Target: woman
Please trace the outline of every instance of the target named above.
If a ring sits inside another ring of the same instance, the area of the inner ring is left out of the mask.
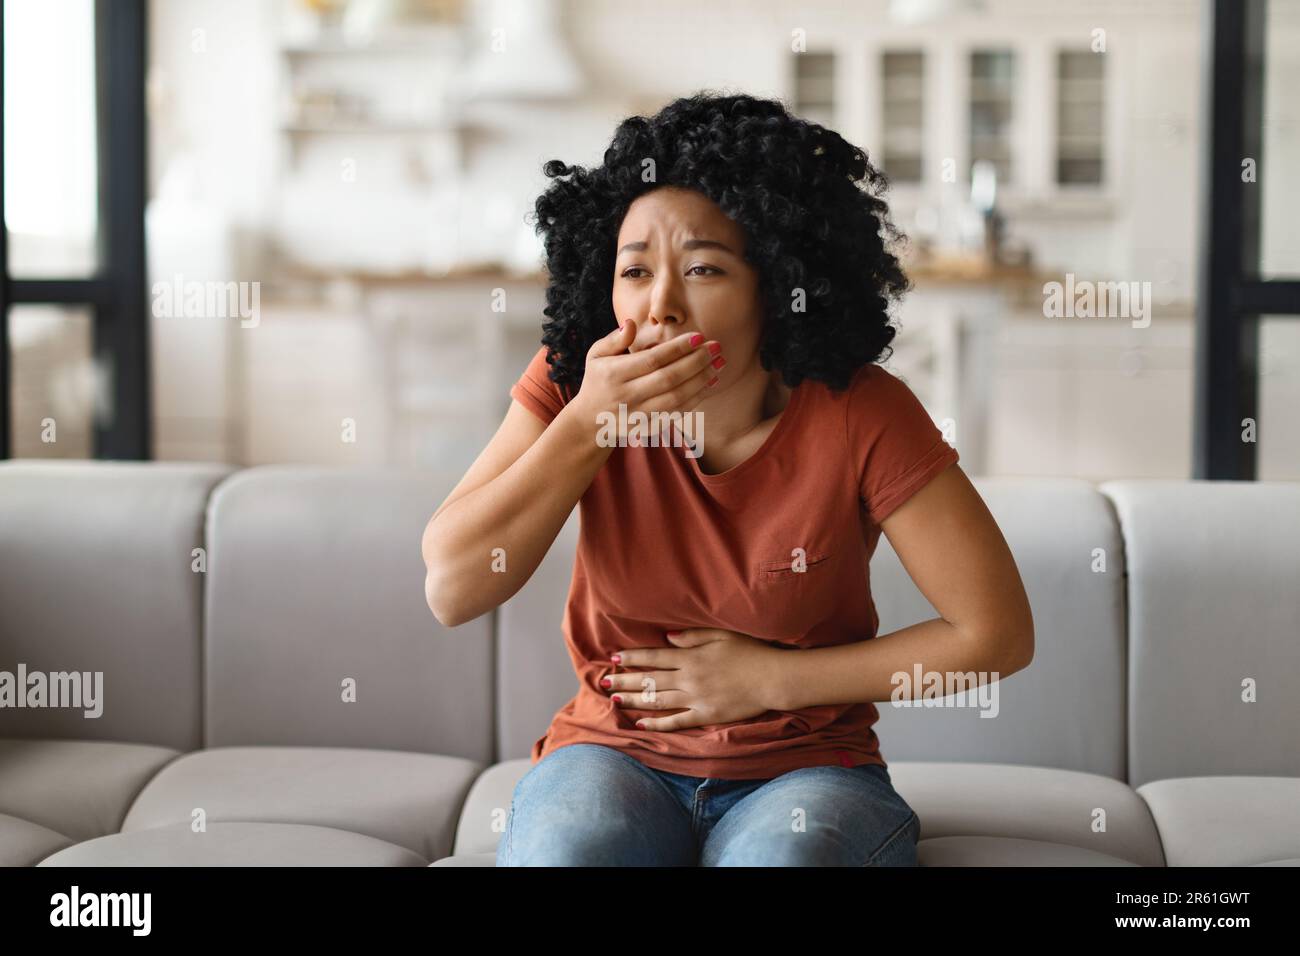
[[[872,725],[903,674],[967,672],[1006,677],[1033,657],[1032,617],[1019,575],[1002,535],[933,422],[906,384],[875,364],[894,338],[887,307],[908,285],[886,241],[896,237],[879,193],[884,181],[862,152],[828,129],[793,117],[776,101],[701,93],[620,124],[599,168],[545,164],[551,183],[535,205],[550,272],[541,347],[511,391],[514,400],[499,430],[425,528],[426,597],[437,618],[450,627],[492,610],[527,582],[576,504],[581,505],[581,530],[563,632],[581,687],[532,747],[530,770],[517,783],[497,865],[915,865],[919,817],[894,789]],[[882,531],[940,617],[881,636],[869,589],[868,563]]]

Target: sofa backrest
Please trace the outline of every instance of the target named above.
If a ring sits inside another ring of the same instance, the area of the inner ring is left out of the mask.
[[[422,472],[294,466],[261,466],[238,472],[214,491],[209,512],[204,705],[208,746],[245,745],[349,746],[456,755],[486,763],[492,759],[493,719],[491,614],[448,631],[433,617],[424,599],[421,539],[425,524],[459,477]]]
[[[1125,540],[1129,573],[1129,783],[1134,787],[1163,778],[1211,775],[1300,775],[1300,543],[1300,483],[1261,482],[1128,480],[1103,483],[1100,488],[1116,505]]]
[[[103,714],[93,719],[72,708],[17,708],[0,711],[0,737],[120,740],[189,749],[238,744],[349,746],[459,755],[485,763],[524,756],[577,686],[561,628],[581,519],[576,508],[530,582],[499,609],[451,630],[441,627],[424,603],[420,537],[429,516],[455,483],[458,474],[284,466],[235,470],[214,463],[0,461],[0,671],[103,673]],[[1005,762],[1088,771],[1140,784],[1168,777],[1219,774],[1299,775],[1300,763],[1300,483],[1116,481],[999,478],[974,480],[1016,557],[1035,614],[1036,654],[1031,666],[998,685],[996,718],[984,718],[979,706],[895,708],[882,701],[877,729],[885,759]],[[936,615],[882,535],[870,569],[882,635]]]
[[[552,545],[528,582],[496,611],[498,697],[500,701],[497,743],[499,760],[528,757],[533,742],[546,731],[555,712],[578,691],[578,682],[566,647],[562,627],[567,596],[570,587],[580,527],[580,508],[575,507]]]
[[[56,461],[11,460],[0,462],[0,669],[13,673],[22,664],[28,673],[77,672],[102,676],[102,715],[87,718],[85,709],[55,707],[0,709],[0,736],[137,742],[189,750],[201,746],[202,714],[201,622],[203,577],[194,550],[203,547],[204,513],[211,490],[232,469],[216,464],[62,460]]]
[[[1016,558],[1031,601],[1037,632],[1036,655],[1031,667],[998,684],[998,716],[981,718],[977,707],[901,708],[878,702],[881,718],[876,727],[884,759],[1010,762],[1088,771],[1122,779],[1125,767],[1125,673],[1123,551],[1117,524],[1107,500],[1084,480],[982,479],[974,482],[1001,527]],[[525,757],[556,711],[578,690],[561,629],[579,529],[579,509],[575,509],[543,562],[525,587],[498,610],[500,720],[499,759]],[[883,534],[870,568],[882,635],[937,615],[904,569]]]
[[[1089,482],[1074,479],[999,478],[973,480],[1010,547],[1029,598],[1035,626],[1035,656],[1029,667],[997,683],[996,717],[983,717],[980,707],[895,707],[889,702],[877,703],[881,716],[876,728],[884,759],[1008,763],[1060,768],[1125,779],[1125,715],[1124,548],[1110,504]],[[902,566],[884,534],[872,562],[872,591],[877,603],[881,635],[938,616]]]

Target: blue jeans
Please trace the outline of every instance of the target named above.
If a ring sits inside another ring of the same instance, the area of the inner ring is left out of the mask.
[[[766,779],[737,780],[695,777],[652,769],[620,750],[596,744],[571,744],[556,749],[532,766],[515,787],[506,828],[497,848],[497,866],[917,866],[916,844],[921,826],[915,812],[894,789],[887,769],[877,765],[807,767]]]

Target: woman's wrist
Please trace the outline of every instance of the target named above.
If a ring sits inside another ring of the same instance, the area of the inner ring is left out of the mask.
[[[553,424],[559,425],[570,437],[572,446],[580,450],[583,458],[583,463],[598,467],[604,464],[612,452],[612,447],[603,446],[596,440],[599,432],[596,416],[587,410],[575,399],[564,406]]]
[[[795,710],[804,705],[800,702],[798,691],[802,662],[798,651],[789,650],[780,652],[772,657],[773,663],[766,680],[762,698],[768,702],[769,709],[784,711]]]

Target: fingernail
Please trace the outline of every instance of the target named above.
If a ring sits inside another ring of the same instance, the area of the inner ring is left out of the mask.
[[[717,342],[713,342],[708,345],[708,352],[713,355],[718,355],[721,351],[721,344]]]
[[[713,360],[710,364],[716,369],[720,369],[725,366],[726,362],[726,358],[719,356]]]
[[[617,703],[621,703],[621,696],[616,694],[611,696],[611,700]]]
[[[610,657],[611,663],[617,664],[621,664],[621,655],[615,654]]]
[[[706,382],[706,387],[710,387],[716,384],[719,380],[718,376],[714,376]]]
[[[636,726],[640,729],[644,729],[644,722],[643,720],[639,720],[636,722]]]
[[[677,637],[681,635],[681,631],[668,631],[666,636],[673,637]]]
[[[696,347],[704,341],[704,336],[699,333],[695,333],[690,338],[689,343],[692,347]]]
[[[605,688],[609,688],[612,687],[612,680],[607,677],[605,678],[601,678],[600,685]]]

